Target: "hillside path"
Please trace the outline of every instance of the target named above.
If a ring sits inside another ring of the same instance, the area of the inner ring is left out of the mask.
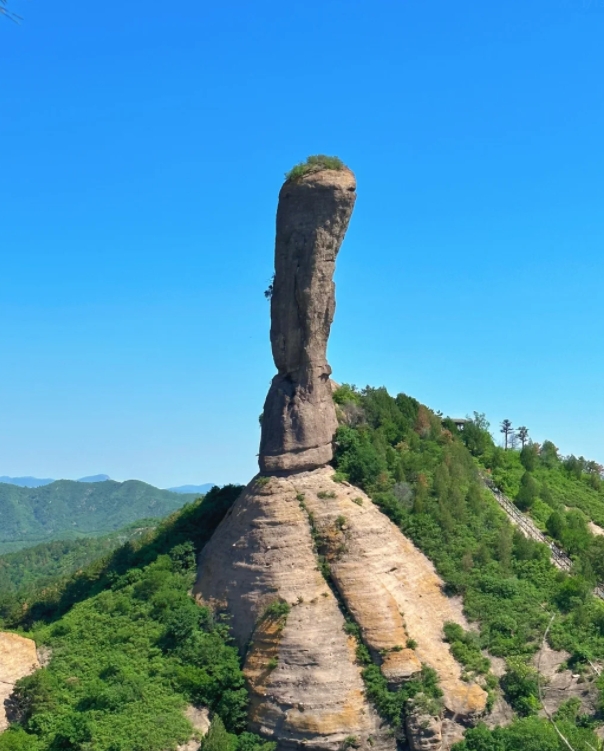
[[[570,573],[573,566],[572,561],[567,554],[540,531],[531,518],[521,512],[514,503],[497,488],[489,477],[481,473],[484,484],[504,511],[514,526],[518,527],[521,532],[527,537],[544,544],[550,549],[552,562],[558,569]],[[598,585],[594,590],[594,595],[604,600],[604,585]]]

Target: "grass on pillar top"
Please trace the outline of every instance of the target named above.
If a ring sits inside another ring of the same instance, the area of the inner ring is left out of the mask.
[[[336,170],[341,170],[347,168],[339,157],[322,155],[313,155],[308,157],[305,162],[302,162],[294,166],[285,176],[287,180],[294,180],[299,179],[305,175],[313,172],[317,172],[325,169]]]

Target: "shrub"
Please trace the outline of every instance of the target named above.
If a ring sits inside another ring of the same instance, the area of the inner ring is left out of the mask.
[[[318,154],[310,156],[305,161],[294,166],[285,176],[286,180],[295,180],[299,179],[305,175],[310,173],[328,169],[331,170],[341,170],[345,168],[344,162],[337,157]]]

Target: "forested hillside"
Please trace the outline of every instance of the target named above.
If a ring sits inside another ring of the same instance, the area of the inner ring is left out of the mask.
[[[508,496],[513,499],[520,510],[531,516],[541,530],[562,547],[575,560],[575,569],[589,581],[604,582],[604,483],[602,479],[603,468],[596,462],[572,455],[563,458],[551,440],[540,444],[529,442],[520,450],[504,450],[485,439],[484,418],[478,414],[461,436],[480,464],[491,476],[495,484]]]
[[[29,488],[0,483],[0,553],[10,552],[45,541],[103,534],[114,531],[139,519],[150,517],[157,518],[163,517],[193,499],[194,495],[179,494],[159,489],[137,480],[131,480],[121,483],[110,480],[91,483],[61,480],[36,488]]]
[[[507,660],[507,671],[500,685],[520,718],[509,728],[492,732],[482,726],[469,732],[459,751],[494,751],[567,749],[547,720],[535,717],[540,708],[536,673],[527,665],[527,659],[538,650],[553,615],[549,638],[552,647],[570,651],[573,669],[585,672],[585,681],[596,681],[588,661],[604,660],[604,604],[590,594],[596,578],[580,564],[572,577],[558,571],[552,566],[548,547],[525,539],[512,525],[482,485],[475,455],[498,457],[507,452],[496,448],[481,416],[460,433],[452,422],[444,419],[406,395],[389,396],[385,389],[366,389],[360,392],[346,385],[336,392],[341,424],[336,435],[337,449],[335,465],[340,476],[365,489],[386,514],[433,560],[450,593],[462,595],[466,614],[479,625],[479,634],[448,633],[455,654],[471,671],[485,671],[480,649]],[[558,720],[576,749],[596,748],[598,743],[590,728],[596,724],[596,718],[579,717],[578,707],[572,705]]]
[[[586,715],[577,699],[562,704],[554,717],[556,726],[540,715],[539,679],[529,660],[540,648],[549,624],[550,646],[570,652],[569,665],[581,678],[586,690],[597,695],[604,685],[592,668],[604,662],[604,603],[591,595],[596,576],[580,556],[572,576],[553,568],[548,547],[525,539],[511,524],[482,484],[480,472],[490,470],[499,483],[516,483],[505,487],[512,495],[520,493],[524,469],[519,452],[504,452],[496,447],[480,415],[461,432],[451,423],[404,394],[393,398],[383,389],[356,390],[344,385],[335,394],[340,424],[336,437],[335,479],[356,484],[434,561],[449,594],[462,596],[465,611],[477,630],[467,632],[452,623],[445,626],[444,635],[469,678],[481,674],[493,701],[502,693],[517,715],[510,726],[491,730],[484,723],[469,729],[456,751],[569,751],[558,730],[576,751],[598,748],[598,712]],[[53,583],[32,599],[17,594],[0,606],[4,627],[23,629],[53,651],[49,666],[19,683],[18,698],[24,710],[21,722],[0,737],[0,751],[53,751],[57,749],[94,749],[100,751],[162,751],[182,742],[191,731],[181,712],[186,702],[205,704],[215,712],[214,726],[201,751],[252,751],[261,741],[244,732],[247,697],[237,655],[229,642],[227,624],[214,620],[207,610],[195,606],[186,594],[192,582],[195,558],[236,497],[240,488],[227,486],[174,514],[169,520],[78,573]],[[361,642],[357,651],[369,697],[386,721],[400,727],[409,695],[409,685],[393,692]],[[583,489],[595,505],[600,491],[592,480],[571,475],[561,459],[549,469],[538,450],[532,473],[539,484],[558,476],[560,487]],[[505,673],[499,680],[490,668],[489,655],[505,659]],[[566,495],[557,502],[563,507],[570,504]],[[360,638],[352,622],[345,627]],[[549,502],[543,490],[540,501]]]
[[[129,540],[139,537],[152,530],[158,523],[158,519],[142,519],[115,532],[99,537],[88,537],[71,540],[58,540],[40,544],[31,548],[25,548],[19,551],[0,555],[0,600],[11,594],[21,593],[27,600],[57,579],[67,577],[114,550]]]

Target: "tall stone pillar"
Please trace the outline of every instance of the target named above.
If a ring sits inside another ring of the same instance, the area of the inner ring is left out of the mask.
[[[268,474],[287,473],[315,469],[328,463],[333,457],[332,441],[337,425],[329,378],[331,370],[326,358],[327,343],[335,310],[335,287],[333,280],[336,258],[348,226],[356,198],[356,181],[352,171],[345,169],[322,169],[285,182],[279,194],[276,226],[275,273],[271,303],[271,343],[273,356],[278,372],[274,378],[265,401],[262,424],[259,462],[261,472]]]

